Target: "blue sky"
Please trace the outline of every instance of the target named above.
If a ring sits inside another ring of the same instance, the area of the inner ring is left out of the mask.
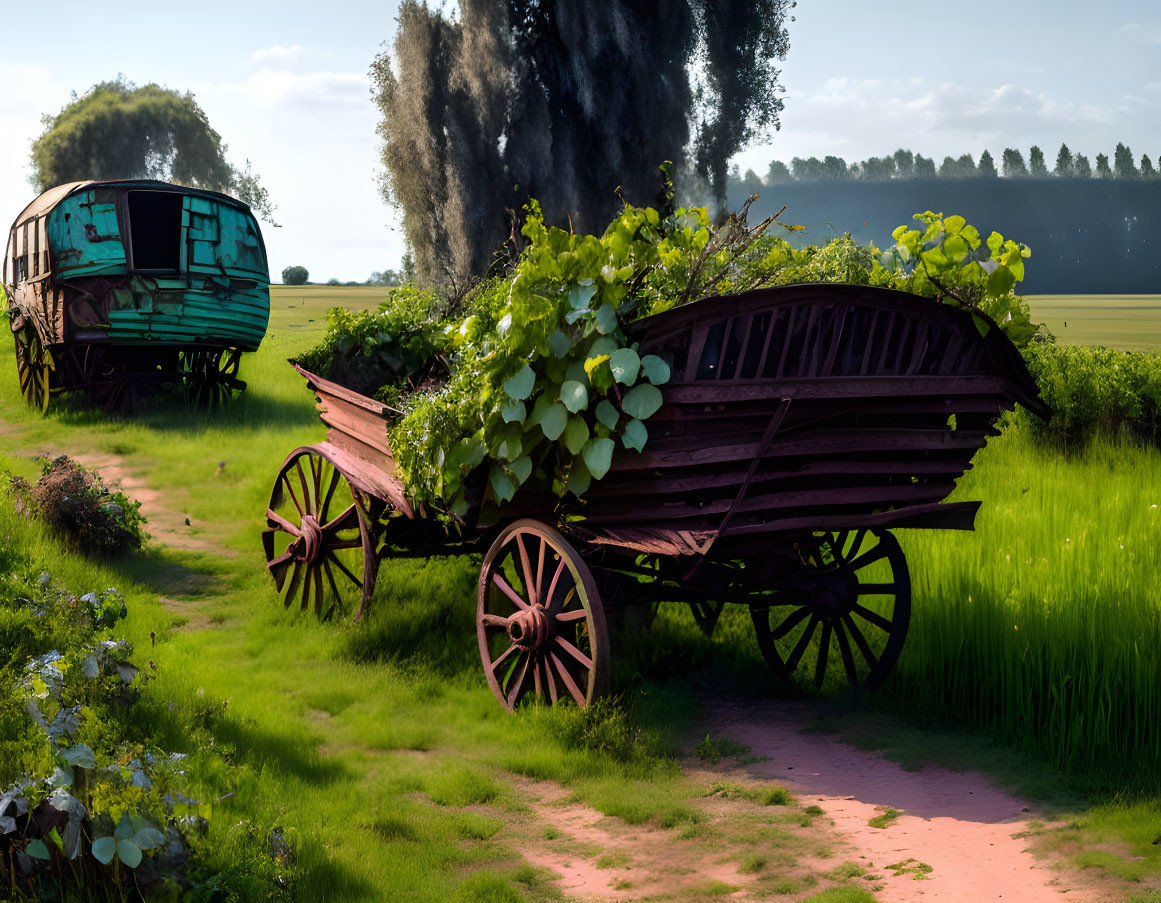
[[[40,116],[67,105],[70,94],[122,73],[131,80],[194,93],[238,166],[249,158],[271,193],[282,229],[264,229],[273,273],[293,263],[307,266],[314,281],[364,279],[373,271],[398,266],[403,247],[394,212],[381,201],[377,188],[377,113],[370,100],[367,66],[393,33],[397,2],[204,2],[180,6],[127,0],[113,8],[69,0],[52,6],[4,4],[5,53],[0,68],[0,220],[9,221],[33,195],[27,180],[29,143],[41,132]],[[989,149],[997,159],[1004,148],[1040,145],[1051,163],[1062,140],[1091,159],[1123,140],[1139,155],[1161,156],[1161,4],[1156,0],[1107,0],[1102,4],[1016,0],[1009,4],[877,4],[856,0],[800,0],[790,27],[790,51],[782,71],[786,108],[772,143],[741,153],[738,165],[764,173],[771,158],[833,154],[854,160],[906,147],[934,158]]]

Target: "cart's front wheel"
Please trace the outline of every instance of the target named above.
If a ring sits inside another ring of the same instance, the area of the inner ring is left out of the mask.
[[[21,330],[15,333],[16,357],[18,380],[21,392],[29,406],[43,413],[47,410],[50,398],[50,387],[52,367],[49,353],[43,346],[31,325],[26,325]]]
[[[477,633],[485,675],[494,694],[510,711],[530,692],[555,704],[559,699],[572,699],[581,708],[608,691],[610,676],[610,655],[603,609],[592,573],[575,549],[553,528],[529,519],[511,524],[499,535],[485,556],[478,586]]]
[[[179,357],[179,367],[185,381],[188,401],[198,407],[212,409],[222,405],[230,399],[234,392],[244,390],[247,384],[238,378],[241,355],[241,351],[233,346],[220,350],[196,349],[183,350]]]
[[[306,446],[291,453],[278,473],[266,514],[267,528],[261,533],[267,566],[286,608],[297,602],[302,612],[312,607],[319,618],[326,620],[336,615],[347,616],[354,607],[356,621],[363,617],[369,606],[377,572],[374,537],[367,513],[368,500],[349,483],[344,473],[323,451]]]
[[[874,690],[897,662],[907,633],[911,606],[910,580],[905,557],[895,537],[885,531],[859,530],[816,534],[797,543],[798,561],[774,579],[771,593],[764,599],[753,601],[750,606],[759,647],[771,670],[787,679],[802,666],[812,673],[815,688],[823,688],[829,668],[854,689]]]

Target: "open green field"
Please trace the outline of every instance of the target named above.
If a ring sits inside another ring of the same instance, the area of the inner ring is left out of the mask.
[[[476,647],[473,592],[480,562],[468,559],[384,563],[368,624],[319,624],[283,611],[266,576],[258,540],[274,474],[288,451],[324,437],[309,394],[285,360],[318,341],[329,306],[373,307],[387,290],[275,286],[270,331],[260,351],[243,359],[248,392],[220,413],[161,404],[126,422],[66,404],[42,419],[27,410],[17,392],[11,344],[0,342],[0,468],[33,477],[36,456],[67,452],[149,490],[154,543],[142,554],[102,565],[70,554],[0,496],[0,530],[30,572],[50,571],[78,591],[117,584],[129,598],[128,636],[156,674],[132,715],[140,736],[166,750],[190,753],[188,794],[214,802],[206,855],[244,899],[517,901],[561,899],[556,883],[529,859],[559,842],[572,858],[625,865],[622,852],[587,847],[560,829],[561,805],[583,805],[629,826],[652,828],[686,870],[654,899],[695,900],[732,892],[711,872],[732,861],[754,897],[864,901],[872,897],[830,864],[834,840],[805,801],[766,806],[776,788],[751,782],[723,791],[685,768],[714,699],[777,693],[761,663],[747,612],[728,611],[712,638],[703,637],[682,607],[663,608],[650,636],[623,636],[614,648],[616,705],[582,713],[570,707],[504,713],[485,685]],[[1045,801],[1073,800],[1068,829],[1046,829],[1041,840],[1073,863],[1143,888],[1161,876],[1161,769],[1161,553],[1161,452],[1109,442],[1063,456],[1015,428],[989,444],[954,496],[985,501],[974,533],[904,532],[915,595],[911,631],[896,672],[875,701],[843,699],[839,711],[844,727],[887,715],[871,744],[902,760],[981,767]],[[265,840],[275,826],[284,829],[297,855],[273,876]]]
[[[1030,305],[1033,322],[1044,322],[1060,343],[1105,346],[1121,350],[1142,351],[1161,351],[1161,295],[1031,295],[1024,298]]]

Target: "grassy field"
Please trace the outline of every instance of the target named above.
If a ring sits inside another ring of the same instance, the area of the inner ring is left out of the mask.
[[[538,781],[563,786],[573,798],[627,823],[660,826],[689,862],[721,848],[721,836],[742,836],[728,854],[778,861],[754,886],[774,893],[786,873],[798,876],[792,901],[844,884],[798,863],[827,853],[803,808],[789,807],[806,833],[772,855],[768,837],[739,827],[757,820],[772,830],[778,819],[742,796],[726,814],[706,809],[707,788],[685,777],[673,756],[691,751],[690,729],[701,693],[745,693],[767,685],[746,613],[729,612],[712,639],[704,639],[684,609],[663,610],[650,638],[628,638],[615,649],[615,688],[624,702],[592,713],[530,708],[509,717],[494,701],[480,672],[471,605],[478,561],[441,559],[384,565],[369,623],[357,629],[293,618],[279,607],[262,565],[258,536],[276,468],[290,450],[323,437],[311,397],[285,361],[317,341],[330,305],[374,306],[385,290],[275,287],[268,340],[242,364],[249,391],[221,413],[160,404],[130,422],[65,405],[44,419],[30,414],[17,394],[11,346],[0,343],[0,468],[34,476],[33,455],[61,453],[118,462],[124,474],[147,480],[182,535],[119,563],[97,566],[63,553],[54,541],[0,507],[0,534],[15,538],[31,567],[49,568],[82,591],[96,584],[121,586],[130,600],[129,636],[157,670],[137,713],[140,730],[164,748],[190,752],[193,790],[215,803],[208,855],[228,874],[265,852],[265,831],[282,826],[299,853],[285,880],[298,899],[537,900],[560,896],[543,873],[528,866],[520,852],[556,830],[536,801]],[[1072,834],[1046,838],[1079,862],[1135,879],[1161,873],[1155,763],[1161,753],[1161,696],[1158,667],[1161,506],[1161,456],[1154,450],[1104,444],[1065,458],[1013,430],[991,443],[958,488],[956,498],[985,500],[975,534],[903,533],[916,590],[912,628],[896,673],[873,706],[892,715],[880,746],[898,745],[901,724],[980,729],[1003,744],[991,759],[962,760],[962,749],[991,742],[941,740],[929,729],[898,756],[944,757],[938,746],[961,747],[957,766],[1021,758],[1026,790],[1059,794],[1054,765],[1072,768],[1069,789],[1113,801],[1077,813]],[[1110,842],[1130,846],[1138,860],[1102,859],[1092,851]],[[693,873],[679,899],[721,891]],[[279,893],[256,885],[245,898]]]
[[[1026,297],[1034,322],[1044,322],[1050,331],[1063,343],[1107,346],[1121,350],[1144,351],[1161,350],[1161,295],[1041,295]]]

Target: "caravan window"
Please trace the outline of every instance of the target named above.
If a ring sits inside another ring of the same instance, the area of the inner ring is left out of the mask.
[[[130,191],[128,195],[129,219],[133,266],[135,270],[178,270],[180,265],[182,205],[182,195],[176,192]]]

